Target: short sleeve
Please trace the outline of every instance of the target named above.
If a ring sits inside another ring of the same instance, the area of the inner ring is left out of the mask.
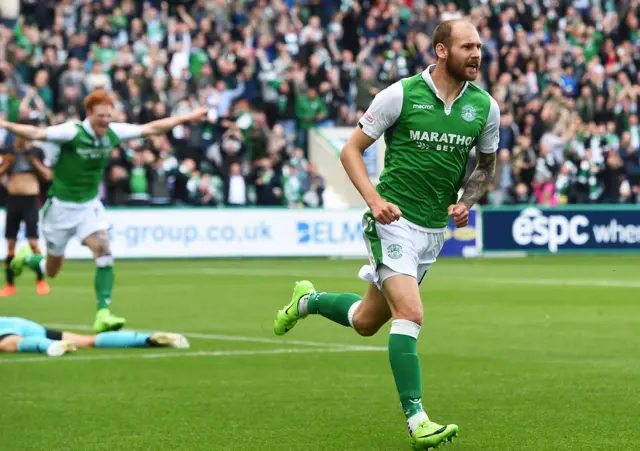
[[[487,120],[481,135],[476,144],[476,151],[487,154],[494,153],[498,150],[499,140],[500,114],[499,106],[493,97],[489,96],[491,104]]]
[[[141,125],[125,123],[111,123],[109,127],[111,131],[115,133],[121,141],[125,141],[135,139],[142,137],[142,127]]]
[[[402,83],[398,81],[378,93],[374,98],[368,109],[360,119],[358,123],[364,133],[372,139],[377,140],[384,134],[386,130],[392,126],[400,115],[402,108],[404,91],[403,90]]]
[[[47,127],[45,131],[46,135],[45,136],[47,141],[58,143],[63,143],[72,141],[76,137],[78,130],[76,123],[72,122],[66,122],[58,125]]]

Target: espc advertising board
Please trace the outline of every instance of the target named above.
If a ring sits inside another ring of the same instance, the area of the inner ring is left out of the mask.
[[[534,207],[522,208],[485,209],[482,213],[483,233],[482,231],[483,251],[488,253],[517,251],[529,253],[590,252],[603,252],[640,251],[640,209],[636,206],[571,206],[573,207],[540,208]]]

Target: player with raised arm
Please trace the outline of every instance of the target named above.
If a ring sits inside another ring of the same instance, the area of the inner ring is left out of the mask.
[[[183,335],[163,332],[145,333],[130,331],[115,331],[89,335],[53,330],[26,319],[17,317],[0,317],[0,352],[11,353],[45,353],[52,357],[58,357],[81,348],[115,348],[168,347],[184,349],[191,347],[189,342]]]
[[[434,448],[458,435],[458,425],[441,425],[431,421],[423,409],[420,361],[417,352],[417,340],[424,318],[419,286],[444,244],[446,227],[451,215],[457,227],[467,226],[469,210],[485,193],[494,176],[500,115],[496,101],[485,91],[470,83],[477,78],[481,56],[481,42],[476,28],[466,20],[443,21],[434,32],[433,43],[438,62],[421,73],[392,84],[377,95],[342,150],[341,161],[347,173],[369,207],[362,220],[370,264],[360,270],[360,278],[370,283],[364,297],[355,294],[317,292],[309,281],[296,282],[291,302],[278,312],[274,325],[275,334],[282,335],[291,330],[299,320],[310,314],[319,314],[332,321],[353,329],[362,336],[373,336],[385,323],[392,319],[388,348],[390,363],[414,451]],[[370,182],[362,155],[383,133],[387,145],[384,168],[377,188]],[[463,185],[469,153],[475,147],[478,165]],[[458,201],[459,188],[465,190]]]
[[[46,241],[47,255],[34,254],[29,246],[22,246],[10,264],[15,276],[19,276],[26,265],[34,271],[39,268],[46,277],[56,277],[63,264],[65,248],[74,235],[91,250],[96,263],[95,288],[98,309],[93,330],[100,332],[120,329],[126,324],[125,319],[113,315],[110,310],[112,291],[114,280],[113,259],[109,241],[108,224],[103,206],[98,197],[98,192],[105,168],[110,158],[112,149],[124,141],[165,133],[178,125],[205,118],[208,111],[203,107],[185,115],[161,119],[142,125],[111,122],[113,104],[108,94],[103,90],[96,90],[85,99],[87,118],[81,122],[73,121],[45,128],[0,121],[0,127],[5,128],[10,132],[25,139],[54,142],[60,146],[59,154],[54,164],[52,182],[48,200],[42,209],[41,218],[42,232]]]

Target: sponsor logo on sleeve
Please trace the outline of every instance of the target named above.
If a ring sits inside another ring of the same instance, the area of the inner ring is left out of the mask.
[[[364,112],[366,113],[362,116],[362,122],[369,125],[373,124],[375,121],[374,117],[368,112]]]

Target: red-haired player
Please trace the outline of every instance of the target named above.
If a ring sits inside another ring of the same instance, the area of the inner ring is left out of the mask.
[[[15,276],[19,276],[25,265],[34,270],[39,268],[47,277],[56,277],[63,264],[65,248],[70,239],[75,236],[92,251],[96,264],[95,287],[98,309],[93,329],[97,332],[117,330],[125,326],[125,319],[113,316],[109,308],[114,278],[113,259],[110,248],[108,229],[109,225],[105,218],[103,206],[98,197],[98,189],[113,148],[124,141],[167,132],[176,126],[188,122],[206,118],[207,110],[202,107],[186,115],[162,119],[142,125],[111,122],[113,102],[105,90],[96,90],[85,99],[87,118],[81,122],[73,121],[46,128],[0,121],[0,126],[15,135],[30,140],[50,141],[60,145],[60,152],[53,168],[53,178],[48,200],[42,210],[42,231],[46,241],[47,255],[33,254],[30,246],[22,246],[11,263]]]

